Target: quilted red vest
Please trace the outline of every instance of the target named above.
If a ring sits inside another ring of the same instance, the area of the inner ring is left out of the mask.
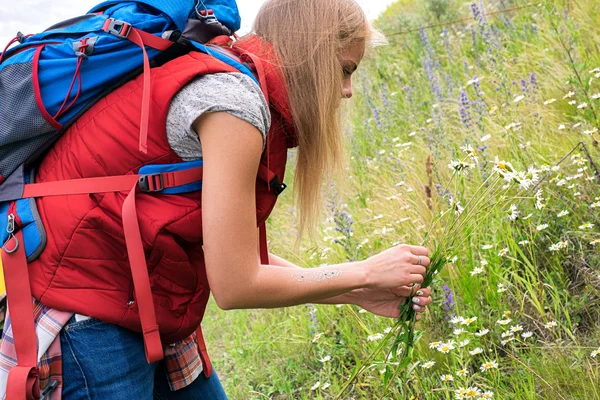
[[[37,198],[38,209],[47,232],[47,245],[40,257],[28,265],[33,296],[49,307],[89,316],[136,331],[141,332],[140,317],[122,221],[122,207],[128,194],[124,192],[105,193]],[[170,148],[166,134],[166,118],[172,97],[195,76],[220,72],[238,72],[233,68],[203,53],[193,52],[151,70],[152,90],[147,155],[138,151],[140,108],[143,83],[143,76],[131,81],[105,97],[82,116],[62,137],[41,163],[37,175],[37,182],[50,182],[83,178],[119,176],[138,173],[141,167],[148,165],[182,163],[181,159]],[[184,194],[138,193],[134,197],[157,322],[163,346],[190,336],[201,323],[209,295],[209,286],[205,271],[202,244],[202,222],[201,195],[200,191]],[[274,65],[269,45],[255,37],[232,50],[257,72],[263,91],[269,100],[272,121],[261,163],[262,177],[257,178],[256,192],[258,225],[264,223],[276,203],[278,183],[283,181],[288,148],[296,146],[293,124],[288,106],[286,89],[280,72]]]

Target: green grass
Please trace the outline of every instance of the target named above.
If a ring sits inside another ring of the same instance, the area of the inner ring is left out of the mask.
[[[448,264],[434,280],[434,303],[418,328],[423,334],[416,345],[414,368],[400,375],[384,394],[384,354],[379,356],[343,397],[359,399],[453,399],[458,388],[476,387],[494,393],[493,399],[600,399],[600,357],[590,357],[600,344],[600,244],[590,244],[600,238],[600,207],[590,207],[600,195],[599,181],[594,178],[595,166],[600,163],[597,132],[600,100],[591,97],[600,91],[600,78],[589,72],[600,66],[600,30],[597,26],[600,2],[547,0],[528,7],[491,17],[481,26],[475,19],[425,30],[430,48],[418,32],[390,37],[390,43],[362,65],[354,85],[355,96],[349,105],[348,153],[350,161],[345,184],[329,188],[327,209],[317,241],[304,241],[299,253],[294,252],[296,217],[291,204],[291,189],[283,195],[270,221],[270,251],[304,267],[362,259],[399,243],[422,244],[427,232],[432,239],[444,237],[443,224],[431,225],[437,215],[451,208],[448,195],[466,205],[492,171],[495,156],[510,162],[517,170],[542,169],[540,187],[528,191],[509,189],[503,200],[497,191],[475,197],[494,210],[460,232],[463,242],[456,248],[456,261]],[[303,306],[278,310],[220,311],[211,300],[204,322],[210,353],[231,399],[334,399],[352,371],[379,343],[366,338],[393,325],[395,321],[360,312],[356,306]],[[402,1],[393,5],[376,23],[386,34],[473,16],[468,3],[448,0]],[[467,176],[452,176],[448,163],[466,158],[460,147],[469,144],[477,150],[478,164]],[[525,5],[525,1],[486,2],[487,12]],[[460,113],[462,89],[470,99],[470,126],[466,126]],[[455,348],[446,354],[430,348],[429,342],[455,340]],[[448,324],[454,316],[478,318],[469,325]],[[515,221],[507,218],[509,205],[516,204],[521,214]],[[541,188],[545,207],[536,209],[536,189]],[[499,368],[481,372],[480,365],[495,360]],[[550,252],[549,247],[563,240],[567,248]],[[445,286],[453,292],[453,305],[449,310]],[[470,274],[484,259],[487,263],[480,274]],[[442,374],[453,374],[454,382],[441,383]],[[519,327],[512,340],[502,333]],[[490,333],[480,337],[473,333],[486,327]],[[456,336],[452,330],[460,326],[468,331]],[[310,310],[316,310],[316,323],[309,321]],[[436,361],[430,369],[421,368],[426,361]],[[480,80],[480,90],[471,82],[476,75]],[[456,373],[463,368],[470,373],[462,378]],[[563,159],[579,142],[585,144]],[[286,181],[291,182],[293,167],[291,163]],[[334,230],[349,227],[352,235]],[[533,333],[527,340],[519,335],[526,331]],[[482,354],[468,353],[480,346]],[[572,98],[562,99],[570,91],[575,92]],[[586,223],[594,224],[593,228],[579,228]],[[510,317],[506,326],[496,323]],[[467,338],[470,342],[462,347],[458,344]],[[553,320],[556,327],[544,327]],[[564,209],[570,214],[557,217]]]

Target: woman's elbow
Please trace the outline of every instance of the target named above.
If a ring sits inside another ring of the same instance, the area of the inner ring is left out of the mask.
[[[215,301],[218,307],[222,310],[226,311],[238,309],[242,308],[240,305],[238,297],[235,292],[231,287],[227,287],[220,289],[215,289],[211,288],[212,293]]]

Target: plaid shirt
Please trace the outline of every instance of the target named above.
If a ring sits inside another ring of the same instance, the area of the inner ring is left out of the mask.
[[[55,381],[59,384],[47,399],[51,400],[60,400],[62,388],[62,362],[60,340],[59,335],[61,330],[74,313],[62,312],[45,306],[40,302],[34,299],[33,304],[35,325],[38,342],[38,364],[40,372],[40,387],[42,391],[51,381]],[[203,368],[196,341],[196,336],[195,332],[187,338],[164,348],[164,363],[170,388],[174,391],[185,387],[192,383],[202,372]],[[0,399],[4,400],[6,396],[6,385],[9,371],[12,367],[17,365],[16,354],[11,323],[8,311],[7,311],[4,329],[0,346]]]

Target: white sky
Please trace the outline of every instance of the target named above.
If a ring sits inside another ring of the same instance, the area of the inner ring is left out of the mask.
[[[5,45],[20,31],[26,34],[39,32],[56,23],[72,17],[84,14],[95,5],[101,2],[100,0],[0,0],[0,53]],[[253,20],[263,1],[259,0],[237,0],[242,18],[242,26],[241,33],[249,31]],[[393,0],[358,0],[370,19],[376,18]]]

